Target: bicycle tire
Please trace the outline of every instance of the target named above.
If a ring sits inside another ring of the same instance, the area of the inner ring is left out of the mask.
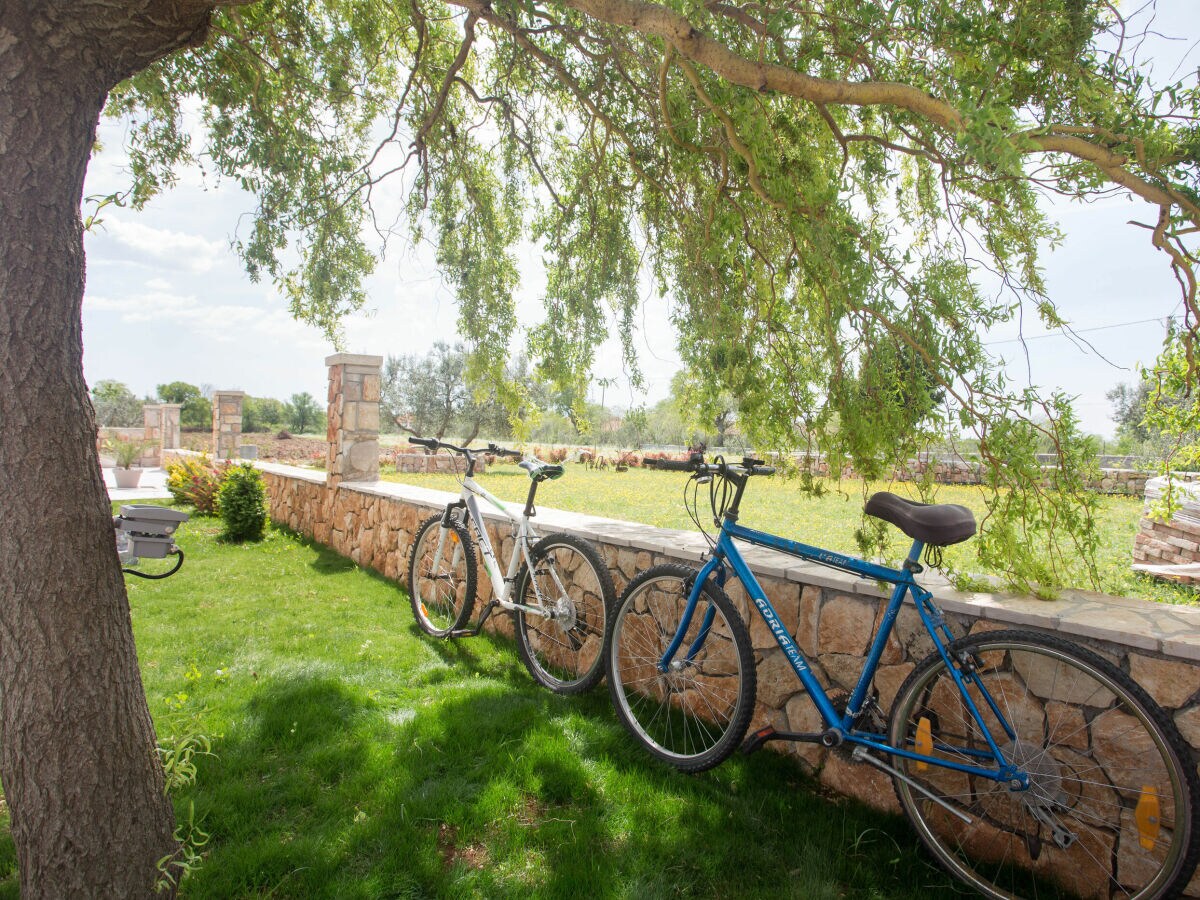
[[[446,539],[442,547],[443,559],[448,550],[451,554],[449,565],[433,558],[437,551],[442,529],[442,514],[438,513],[422,522],[417,531],[410,554],[408,569],[410,603],[415,620],[422,630],[435,637],[448,637],[453,631],[463,628],[469,619],[474,606],[476,590],[476,563],[474,546],[468,528],[454,521],[447,529]]]
[[[1154,898],[1175,896],[1195,869],[1200,843],[1195,821],[1200,790],[1188,747],[1165,712],[1125,673],[1098,655],[1060,638],[1017,630],[986,633],[957,640],[947,647],[953,660],[969,660],[976,670],[968,690],[1005,755],[1030,775],[1028,790],[1015,790],[989,779],[895,756],[893,764],[899,772],[971,818],[968,825],[899,778],[892,781],[902,808],[923,842],[944,868],[987,898],[1083,896]],[[935,653],[918,664],[897,693],[888,730],[893,747],[917,747],[927,754],[987,766],[978,753],[987,746],[941,656]],[[1015,732],[1006,734],[978,688],[981,682]]]
[[[746,627],[726,593],[711,581],[705,583],[690,624],[668,673],[660,673],[656,666],[676,632],[697,571],[685,566],[668,564],[650,568],[631,581],[617,604],[606,666],[613,705],[624,726],[653,755],[683,771],[699,772],[720,764],[739,746],[751,719],[755,703],[756,678],[752,648]],[[714,610],[714,621],[699,651],[689,662],[685,658],[700,631],[708,609]]]
[[[555,616],[541,616],[514,609],[515,629],[520,657],[535,680],[551,691],[562,694],[577,694],[592,689],[603,677],[610,632],[609,623],[615,604],[615,590],[609,569],[592,543],[574,535],[555,533],[543,537],[529,552],[534,571],[524,565],[517,581],[516,602],[532,606],[539,605],[539,595],[552,600]]]

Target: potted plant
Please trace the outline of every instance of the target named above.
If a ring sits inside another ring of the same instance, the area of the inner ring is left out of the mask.
[[[136,488],[139,483],[142,469],[135,466],[140,460],[144,451],[150,446],[149,442],[116,435],[105,442],[106,449],[111,452],[115,460],[114,476],[117,488]]]

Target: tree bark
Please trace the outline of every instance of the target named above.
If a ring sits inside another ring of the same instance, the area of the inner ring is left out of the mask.
[[[209,13],[199,4],[0,0],[0,499],[0,777],[9,807],[23,898],[152,896],[160,859],[175,851],[173,812],[163,790],[163,776],[134,646],[130,614],[95,443],[95,421],[83,376],[81,312],[85,269],[80,215],[83,181],[100,113],[110,87],[169,51],[202,38]]]

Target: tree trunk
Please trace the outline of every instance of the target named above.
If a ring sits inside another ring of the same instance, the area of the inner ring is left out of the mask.
[[[479,434],[481,423],[479,418],[475,418],[471,420],[471,428],[468,434],[462,442],[462,446],[467,447]]]
[[[83,182],[100,112],[110,87],[168,51],[199,38],[207,21],[207,11],[188,4],[42,1],[23,3],[0,0],[0,499],[0,777],[9,807],[23,898],[152,896],[160,859],[175,852],[173,813],[163,791],[163,776],[134,646],[130,614],[96,448],[94,418],[82,372],[81,308],[85,273],[80,212]]]

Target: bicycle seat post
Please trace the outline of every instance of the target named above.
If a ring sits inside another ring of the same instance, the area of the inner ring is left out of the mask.
[[[904,561],[902,568],[906,571],[914,575],[920,574],[924,569],[920,562],[921,555],[924,548],[924,543],[919,540],[914,540],[908,555]]]
[[[523,513],[524,517],[531,518],[536,516],[536,509],[534,503],[539,484],[539,480],[533,477],[530,482],[526,503]]]

